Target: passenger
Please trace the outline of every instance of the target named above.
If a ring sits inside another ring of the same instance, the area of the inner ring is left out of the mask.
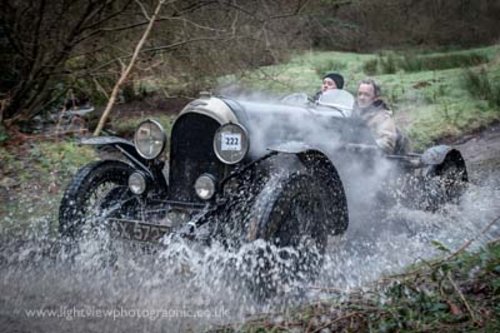
[[[388,154],[403,154],[407,152],[408,148],[408,141],[398,130],[392,117],[392,112],[386,104],[381,98],[381,87],[372,79],[366,79],[361,81],[358,87],[357,96],[353,112],[353,117],[358,117],[362,119],[365,124],[369,127],[377,144],[382,150]]]
[[[321,95],[325,92],[329,90],[336,89],[343,89],[344,84],[344,80],[343,76],[337,73],[329,73],[323,77],[323,81],[322,84],[321,89],[314,97],[314,101],[318,101]]]

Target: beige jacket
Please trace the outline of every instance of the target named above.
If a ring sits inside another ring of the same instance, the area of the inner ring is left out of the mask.
[[[367,125],[371,131],[374,138],[378,146],[385,152],[389,154],[393,154],[396,147],[396,141],[398,136],[395,123],[392,117],[392,113],[383,101],[380,100],[376,101],[370,106],[366,108],[359,108],[356,103],[353,115],[361,118]]]

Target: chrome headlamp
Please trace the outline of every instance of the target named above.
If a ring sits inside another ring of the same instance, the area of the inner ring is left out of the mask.
[[[140,195],[140,194],[144,193],[145,190],[147,185],[145,176],[142,173],[138,172],[134,172],[129,176],[128,180],[128,184],[129,188],[132,193]]]
[[[163,151],[166,145],[167,138],[164,130],[160,123],[156,121],[148,119],[142,122],[137,128],[134,135],[134,142],[136,149],[140,156],[146,159],[153,159],[159,156]]]
[[[202,174],[196,181],[194,187],[197,195],[203,200],[208,200],[214,196],[216,188],[215,178],[212,175],[208,174]]]
[[[229,123],[219,127],[215,134],[213,144],[214,150],[216,155],[220,161],[226,164],[235,164],[241,161],[247,153],[249,149],[249,141],[247,131],[243,126],[237,124]]]

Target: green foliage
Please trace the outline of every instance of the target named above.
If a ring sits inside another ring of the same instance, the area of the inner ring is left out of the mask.
[[[0,152],[3,164],[0,172],[15,180],[15,183],[21,186],[29,186],[33,184],[44,186],[49,186],[50,184],[59,185],[65,184],[68,180],[80,167],[96,158],[94,151],[87,146],[80,146],[73,142],[65,141],[59,142],[43,142],[33,145],[30,149],[15,153],[10,149],[0,148]]]
[[[485,55],[472,52],[474,53],[454,53],[439,55],[421,56],[417,56],[411,53],[406,53],[400,61],[399,67],[407,72],[414,72],[432,70],[441,70],[454,68],[475,66],[489,62],[489,58]]]
[[[62,141],[57,143],[43,142],[36,145],[29,151],[29,160],[33,163],[30,167],[39,172],[33,176],[41,176],[45,178],[52,178],[59,183],[61,181],[68,178],[75,173],[80,167],[96,158],[94,151],[89,146],[80,146],[71,141]]]
[[[14,150],[0,147],[0,156],[2,156],[2,164],[0,164],[0,178],[6,177],[12,185],[8,189],[8,199],[5,203],[5,211],[0,210],[0,227],[13,233],[21,232],[32,223],[33,219],[47,218],[52,221],[56,218],[59,201],[66,186],[71,177],[84,165],[96,158],[94,151],[89,146],[80,146],[70,141],[51,142],[36,143],[31,146],[21,146]]]
[[[488,77],[488,73],[484,67],[479,70],[480,71],[475,71],[469,68],[465,70],[464,75],[464,87],[472,97],[483,100],[486,100],[492,108],[493,107],[500,108],[500,83],[496,82]]]
[[[376,59],[370,59],[363,64],[363,70],[367,75],[384,74],[393,74],[400,70],[407,72],[412,72],[429,71],[442,70],[454,68],[461,68],[480,65],[488,62],[489,58],[487,55],[473,52],[469,53],[456,53],[432,55],[420,55],[408,52],[402,54],[400,53],[388,52],[380,54]]]
[[[448,257],[415,267],[409,272],[396,276],[384,278],[369,289],[355,290],[333,297],[329,301],[287,310],[287,314],[275,314],[250,320],[236,331],[247,332],[266,332],[270,331],[283,332],[291,330],[304,331],[319,331],[323,329],[335,332],[433,332],[437,331],[452,332],[498,332],[500,328],[500,319],[498,315],[500,296],[500,242],[496,241],[485,246],[475,253],[461,252],[450,254],[445,246],[438,242],[433,243],[446,253]],[[229,325],[214,332],[236,332]],[[277,315],[282,318],[278,323],[275,319]]]
[[[320,76],[322,76],[330,72],[338,72],[342,71],[346,69],[347,65],[345,62],[334,59],[330,59],[325,63],[319,63],[315,68],[316,73]]]
[[[378,73],[378,69],[379,59],[375,58],[374,59],[370,59],[364,62],[363,65],[363,72],[368,75],[374,75]]]
[[[379,61],[379,68],[381,69],[381,73],[384,74],[394,74],[398,70],[399,64],[399,59],[397,55],[393,52],[389,52],[385,55],[380,55],[378,59]]]
[[[0,123],[0,145],[5,142],[9,139],[9,137],[6,131],[4,126]]]

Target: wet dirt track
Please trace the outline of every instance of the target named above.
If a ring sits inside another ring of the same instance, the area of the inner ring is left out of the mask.
[[[500,125],[469,138],[457,146],[464,154],[472,183],[459,206],[447,206],[436,214],[396,207],[392,208],[383,220],[375,221],[361,214],[352,221],[342,246],[332,244],[319,277],[299,298],[294,297],[274,299],[264,304],[257,303],[225,268],[236,267],[240,258],[217,247],[203,250],[189,247],[183,243],[177,243],[165,250],[149,254],[128,248],[120,249],[117,261],[110,264],[106,246],[99,242],[89,241],[82,244],[83,251],[70,261],[66,252],[55,246],[44,217],[38,217],[32,221],[41,225],[30,239],[16,240],[2,238],[0,249],[0,331],[21,332],[57,332],[61,331],[90,332],[156,332],[199,331],[215,325],[238,322],[253,314],[281,310],[288,304],[304,302],[332,296],[322,288],[332,288],[344,290],[361,286],[386,274],[399,272],[407,265],[440,253],[430,243],[435,239],[451,249],[457,248],[468,239],[478,236],[478,232],[500,213]],[[487,233],[478,237],[472,248],[500,235],[499,226],[493,226]]]

